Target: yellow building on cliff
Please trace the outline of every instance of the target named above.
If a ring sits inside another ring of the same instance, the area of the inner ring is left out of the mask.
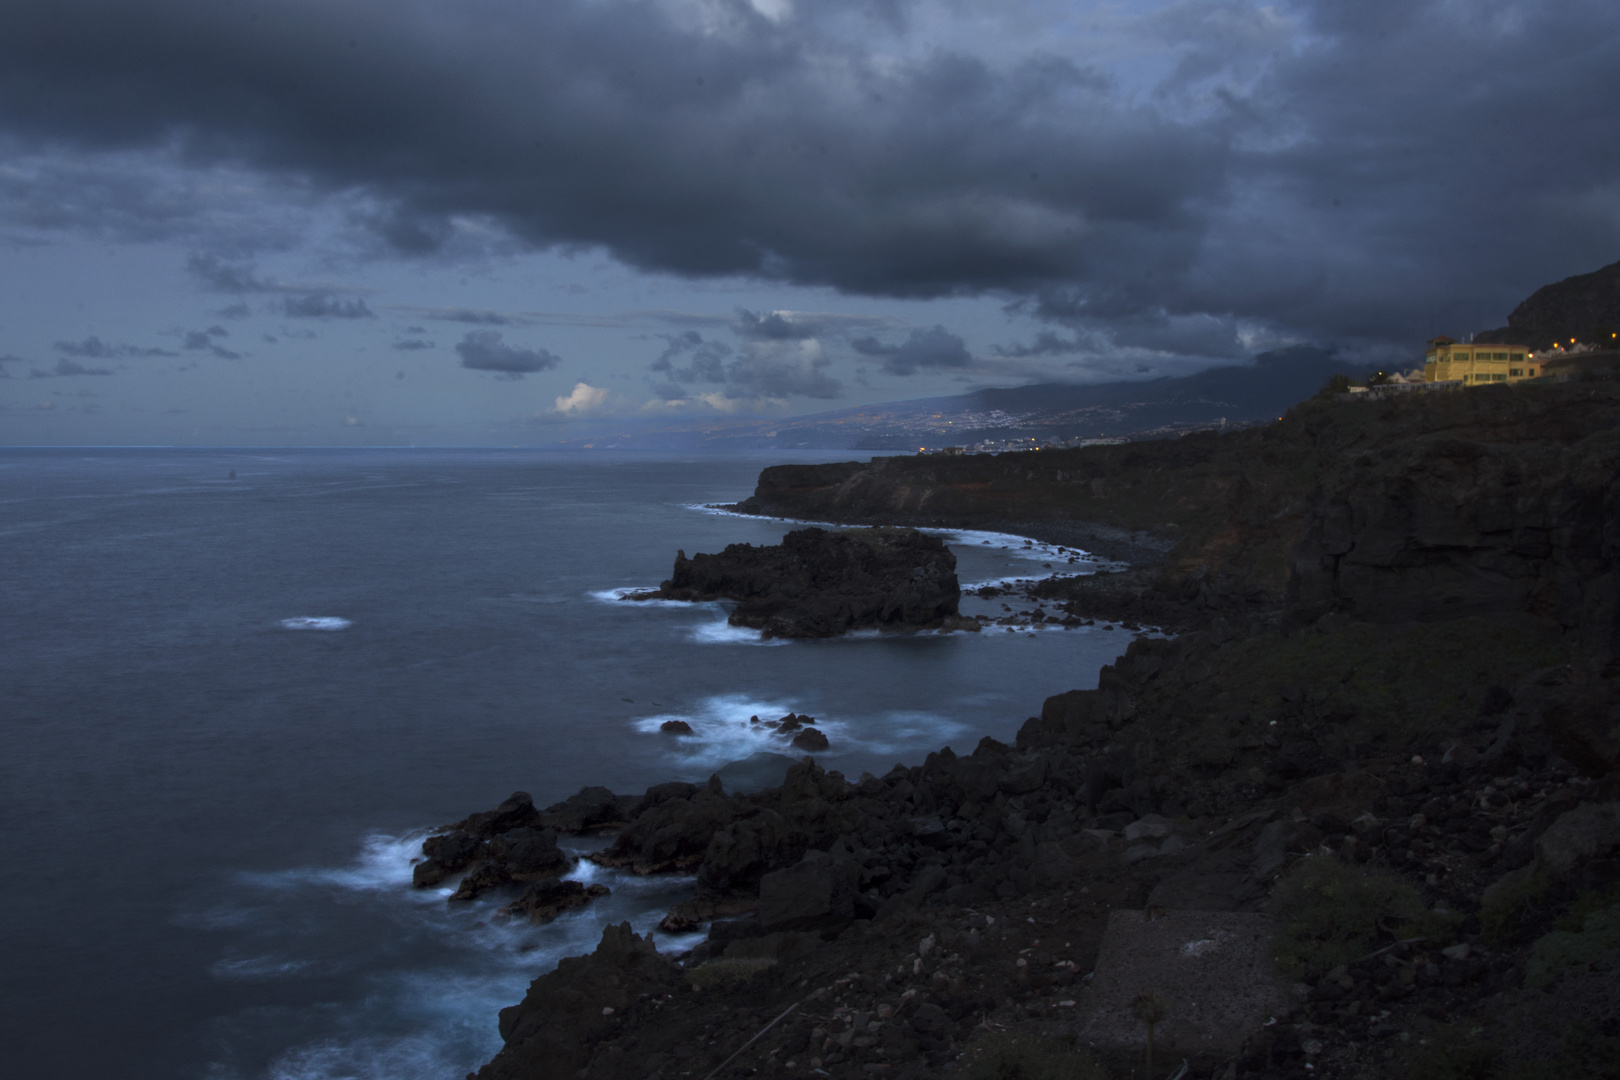
[[[1428,342],[1424,367],[1424,380],[1428,383],[1458,380],[1469,386],[1488,383],[1511,383],[1541,375],[1538,360],[1523,347],[1494,344],[1463,344],[1442,335]]]

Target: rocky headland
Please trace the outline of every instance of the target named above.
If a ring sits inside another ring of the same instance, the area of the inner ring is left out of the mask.
[[[1620,511],[1620,383],[1524,384],[1370,402],[1310,401],[1267,429],[1085,450],[766,469],[749,509],[843,521],[981,527],[1031,521],[1061,543],[1112,537],[1130,570],[1043,582],[1045,601],[1086,617],[1155,622],[1179,633],[1139,639],[1089,687],[1050,696],[1010,746],[985,738],[969,754],[943,750],[881,776],[844,777],[803,759],[763,791],[729,792],[722,781],[660,784],[633,798],[591,788],[542,812],[518,797],[429,841],[430,879],[454,859],[527,890],[520,875],[549,872],[547,832],[613,831],[597,861],[635,873],[695,873],[695,893],[666,916],[667,929],[709,926],[703,945],[667,957],[627,926],[609,927],[594,954],[564,961],[500,1016],[505,1048],[476,1075],[483,1078],[793,1076],[1143,1077],[1185,1077],[1483,1078],[1620,1076]]]
[[[977,629],[977,624],[958,615],[959,590],[955,557],[938,537],[907,528],[870,528],[839,530],[804,528],[787,533],[779,545],[732,544],[715,554],[678,552],[671,577],[657,589],[628,595],[630,599],[669,599],[683,601],[733,600],[729,624],[760,630],[764,635],[785,638],[828,637],[863,628],[900,631],[931,629]]]

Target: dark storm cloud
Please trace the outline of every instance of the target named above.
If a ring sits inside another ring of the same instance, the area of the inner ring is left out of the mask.
[[[814,343],[772,340],[748,342],[740,352],[724,343],[704,339],[697,331],[688,330],[677,334],[661,335],[667,344],[664,351],[648,368],[668,380],[655,388],[669,402],[694,396],[749,402],[766,400],[779,401],[795,397],[829,399],[841,396],[842,384],[826,372],[831,363]]]
[[[747,342],[739,352],[723,342],[706,342],[696,329],[662,336],[668,347],[649,366],[667,381],[655,388],[667,403],[697,397],[710,402],[781,402],[794,397],[840,398],[845,386],[826,371],[832,363],[814,342]]]
[[[1138,54],[1167,62],[1151,86],[1129,84],[1149,69],[1108,73],[1041,49],[997,55],[993,39],[923,48],[907,4],[803,3],[779,23],[728,0],[693,7],[601,0],[412,7],[381,3],[224,5],[198,0],[16,0],[0,8],[0,129],[30,146],[164,154],[188,175],[218,166],[375,204],[366,226],[402,253],[425,254],[450,243],[464,221],[489,222],[524,244],[571,249],[600,247],[633,267],[688,276],[743,274],[873,295],[927,297],[990,291],[1043,298],[1028,310],[1052,322],[1166,351],[1232,350],[1245,322],[1316,337],[1392,342],[1491,324],[1538,284],[1610,262],[1620,241],[1620,174],[1606,102],[1620,98],[1620,6],[1586,0],[1461,5],[1437,0],[1304,1],[1275,7],[1193,2],[1111,14]],[[0,194],[19,219],[52,227],[101,220],[94,190],[3,173]],[[175,207],[120,194],[121,213],[161,231]]]
[[[705,340],[697,331],[688,330],[677,334],[659,335],[666,341],[666,348],[649,367],[651,371],[661,374],[673,383],[691,384],[696,383],[723,384],[727,379],[725,362],[732,354],[732,348],[724,343]],[[675,388],[665,396],[674,397],[685,396],[679,388]]]
[[[429,350],[436,347],[433,342],[420,339],[406,339],[394,342],[393,349],[400,351],[412,351]]]
[[[803,340],[817,337],[820,329],[816,321],[790,313],[772,312],[762,315],[743,309],[738,311],[738,319],[733,329],[741,337],[759,340],[780,341]]]
[[[30,377],[35,379],[59,377],[92,376],[110,376],[116,373],[109,369],[92,368],[67,358],[59,358],[51,371],[45,371],[35,368],[30,371]]]
[[[497,372],[514,379],[521,378],[526,374],[551,369],[561,363],[561,358],[545,349],[529,349],[505,344],[499,331],[474,331],[469,333],[454,347],[464,368]]]
[[[884,344],[871,337],[857,339],[851,343],[856,352],[862,355],[882,358],[884,371],[890,374],[903,376],[925,371],[968,367],[974,361],[962,338],[947,331],[940,325],[930,328],[913,330],[904,342],[897,345]]]
[[[308,292],[284,298],[280,305],[282,312],[289,317],[304,318],[329,318],[362,319],[375,317],[363,299],[338,297],[330,293]]]
[[[97,336],[90,336],[78,342],[57,341],[54,346],[58,351],[83,359],[109,359],[127,357],[172,357],[179,354],[164,349],[153,347],[140,347],[123,344],[114,345],[102,342]]]

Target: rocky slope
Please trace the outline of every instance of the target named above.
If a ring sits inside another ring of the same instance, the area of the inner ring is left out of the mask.
[[[761,493],[801,492],[797,505],[910,515],[945,503],[964,516],[1008,511],[1073,523],[1083,507],[1122,530],[1157,518],[1181,527],[1174,551],[1110,589],[1075,588],[1067,604],[1156,605],[1184,621],[1177,638],[1141,638],[1089,688],[1051,696],[1010,747],[986,738],[970,755],[943,749],[920,764],[852,781],[803,761],[778,786],[743,796],[709,785],[665,784],[628,799],[594,788],[542,813],[517,798],[455,830],[494,853],[508,831],[619,829],[599,860],[640,873],[694,872],[695,894],[668,915],[671,928],[709,922],[708,940],[685,957],[663,957],[625,927],[609,929],[595,955],[567,961],[500,1017],[505,1047],[479,1077],[870,1076],[1141,1076],[1146,1029],[1109,1040],[1094,1023],[1105,989],[1134,977],[1100,968],[1164,913],[1216,913],[1268,928],[1252,961],[1280,982],[1274,1010],[1229,1019],[1206,1040],[1167,1044],[1175,1019],[1196,1011],[1176,984],[1142,987],[1135,1014],[1162,1019],[1158,1076],[1169,1053],[1191,1077],[1609,1077],[1620,1056],[1620,694],[1614,570],[1620,550],[1620,397],[1614,384],[1569,384],[1304,408],[1263,434],[1077,454],[767,472]],[[1017,503],[1017,490],[1050,492],[1046,503]]]
[[[861,628],[896,630],[977,628],[957,615],[959,587],[955,572],[955,557],[938,537],[907,529],[827,530],[809,527],[788,533],[779,546],[730,545],[717,554],[677,555],[672,576],[656,590],[631,595],[631,599],[670,599],[687,601],[732,600],[738,604],[728,619],[731,624],[757,629],[769,636],[789,638],[826,637]]]

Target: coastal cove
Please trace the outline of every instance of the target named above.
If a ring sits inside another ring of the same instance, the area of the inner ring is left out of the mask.
[[[8,450],[0,454],[0,556],[30,572],[9,582],[0,625],[6,755],[0,786],[8,829],[5,950],[28,981],[8,987],[4,1026],[15,1069],[36,1075],[225,1078],[462,1075],[500,1049],[495,1014],[560,957],[590,951],[609,920],[648,930],[691,889],[691,881],[598,871],[612,897],[541,929],[493,922],[491,904],[451,910],[440,891],[410,889],[410,862],[425,832],[521,788],[545,806],[591,783],[630,793],[670,779],[702,781],[722,763],[785,744],[746,725],[749,715],[813,714],[832,744],[816,760],[853,778],[953,745],[965,753],[985,735],[1008,741],[1047,693],[1090,685],[1133,635],[1105,625],[774,643],[728,625],[721,605],[632,604],[617,597],[667,577],[675,552],[779,542],[787,524],[704,510],[748,495],[764,465],[834,456],[371,450]],[[1085,569],[1050,550],[985,533],[952,541],[962,585]],[[672,718],[688,722],[697,737],[674,741],[657,730]]]

